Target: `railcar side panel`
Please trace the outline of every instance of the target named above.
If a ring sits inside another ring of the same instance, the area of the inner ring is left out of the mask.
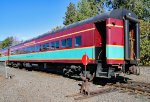
[[[106,52],[107,64],[124,64],[124,31],[123,24],[123,20],[114,19],[112,18],[108,18],[106,21],[106,30],[107,28],[106,33]]]
[[[53,61],[64,63],[81,63],[81,61],[82,55],[86,53],[89,57],[91,61],[89,62],[91,63],[95,63],[95,58],[94,54],[95,50],[93,44],[94,46],[94,31],[95,29],[93,25],[94,25],[92,22],[91,24],[87,24],[73,28],[71,28],[62,32],[57,33],[55,34],[51,34],[41,38],[31,41],[15,47],[16,48],[11,48],[11,50],[14,50],[27,47],[39,45],[46,43],[49,43],[55,41],[59,41],[59,48],[57,49],[50,49],[45,51],[35,52],[28,53],[24,54],[20,54],[12,55],[10,57],[10,61],[15,61],[22,62],[32,60],[30,61],[41,62],[45,61],[48,62],[55,62]],[[65,48],[61,46],[61,40],[66,39],[68,38],[72,38],[72,47],[65,47]],[[81,36],[81,46],[75,46],[75,42],[74,38],[77,36]],[[70,60],[70,62],[67,61]],[[89,38],[91,39],[88,39]]]
[[[9,49],[2,49],[0,52],[0,61],[8,61],[9,59]]]

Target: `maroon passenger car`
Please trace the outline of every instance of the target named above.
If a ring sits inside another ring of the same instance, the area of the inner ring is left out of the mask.
[[[89,57],[89,64],[87,70],[89,74],[95,72],[96,77],[109,77],[114,76],[116,71],[124,70],[122,71],[128,71],[130,66],[137,65],[139,60],[139,50],[140,52],[139,43],[140,36],[139,28],[139,24],[138,17],[132,12],[128,10],[122,9],[117,9],[119,10],[114,10],[110,12],[101,14],[73,24],[66,26],[59,30],[52,32],[47,33],[17,45],[11,47],[7,50],[10,50],[8,55],[9,59],[5,57],[0,57],[0,61],[5,61],[5,60],[9,61],[9,65],[20,67],[24,67],[31,68],[36,66],[41,69],[50,69],[51,65],[56,71],[63,68],[64,75],[71,76],[75,74],[81,74],[83,66],[81,60],[82,56],[86,53]]]

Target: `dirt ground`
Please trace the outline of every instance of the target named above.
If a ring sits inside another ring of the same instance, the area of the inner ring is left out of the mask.
[[[64,78],[63,76],[55,74],[43,72],[35,71],[28,71],[24,69],[22,69],[8,68],[8,73],[14,76],[10,79],[5,79],[5,75],[0,73],[0,102],[150,102],[150,99],[149,99],[146,97],[139,95],[130,95],[127,93],[121,93],[118,91],[113,92],[109,93],[102,94],[98,96],[93,97],[88,99],[76,101],[73,97],[66,97],[66,96],[71,94],[78,93],[80,87],[77,85],[82,81],[73,80],[75,79]],[[141,69],[141,75],[139,76],[132,75],[128,75],[131,79],[136,80],[142,81],[150,83],[150,67],[144,67],[142,68]],[[101,86],[97,86],[95,87],[99,87]]]

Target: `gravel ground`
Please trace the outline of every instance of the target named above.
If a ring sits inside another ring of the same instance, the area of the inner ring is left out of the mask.
[[[143,67],[145,66],[141,67],[140,65],[140,75],[139,76],[135,75],[130,74],[132,75],[127,75],[127,77],[135,81],[143,82],[150,83],[150,65],[149,67],[147,66]]]
[[[128,93],[121,93],[117,91],[109,93],[104,94],[87,99],[77,101],[72,97],[67,98],[66,95],[77,93],[79,92],[79,88],[78,83],[80,82],[72,79],[66,78],[65,78],[59,75],[49,73],[33,71],[27,71],[23,69],[8,68],[8,73],[15,76],[12,77],[12,79],[5,79],[0,72],[0,102],[150,102],[150,99],[147,99],[146,97],[138,95],[128,95]],[[149,76],[150,71],[150,67],[144,67],[142,68],[141,69],[141,75],[139,76],[131,75],[130,78],[134,80],[142,81],[150,83],[150,78],[148,78],[150,75]]]

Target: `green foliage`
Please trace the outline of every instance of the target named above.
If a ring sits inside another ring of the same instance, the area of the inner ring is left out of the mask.
[[[78,2],[77,9],[77,21],[83,20],[88,18],[91,17],[92,17],[100,13],[103,13],[104,11],[104,5],[103,7],[104,3],[105,0],[81,0]]]
[[[53,28],[52,27],[51,31],[55,31],[61,29],[63,27],[61,26],[57,26]]]
[[[146,21],[140,20],[140,28],[141,32],[140,39],[141,37],[140,42],[140,49],[141,49],[140,53],[141,65],[150,65],[150,22]]]
[[[95,4],[94,0],[80,0],[82,1],[78,2],[77,16],[77,19],[78,21],[83,20],[90,17],[95,16],[97,13],[98,15],[98,9]]]
[[[67,12],[65,14],[63,25],[64,23],[64,25],[68,25],[72,23],[76,22],[76,17],[77,19],[76,14],[76,9],[75,4],[72,3],[71,2],[67,8]]]
[[[77,19],[78,21],[88,18],[90,15],[90,11],[89,7],[90,9],[90,5],[87,0],[83,0],[79,2],[77,8],[78,6],[77,13]]]
[[[13,37],[7,37],[5,40],[0,43],[0,48],[5,48],[11,46],[11,45],[13,41]]]
[[[150,18],[150,1],[148,0],[114,0],[113,3],[114,9],[120,8],[124,8],[132,11],[137,15],[138,15],[139,19],[150,19],[149,16]]]
[[[74,23],[74,22],[83,20],[96,15],[100,13],[104,12],[103,2],[106,0],[80,0],[77,5],[77,9],[73,3],[70,3],[68,7],[67,8],[67,12],[65,14],[64,23],[62,24],[67,25]]]

